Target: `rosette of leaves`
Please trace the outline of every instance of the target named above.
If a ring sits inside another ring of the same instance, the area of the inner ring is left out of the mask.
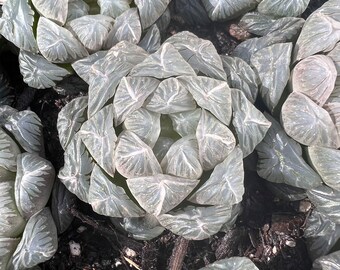
[[[105,0],[89,0],[85,1],[81,0],[14,0],[4,2],[2,9],[3,13],[0,19],[0,34],[20,49],[19,56],[20,71],[26,83],[30,86],[36,88],[46,88],[51,87],[68,75],[73,72],[69,64],[94,54],[109,49],[120,41],[125,40],[135,44],[139,43],[150,50],[157,50],[160,45],[160,31],[155,23],[158,19],[158,25],[161,29],[170,22],[167,9],[170,0],[121,0],[117,1]]]
[[[42,141],[42,126],[40,120],[35,113],[28,111],[18,111],[8,106],[2,105],[0,109],[0,198],[1,205],[0,212],[0,252],[1,256],[0,265],[0,269],[26,269],[34,266],[51,258],[57,249],[57,235],[56,228],[49,209],[45,207],[48,200],[53,185],[55,174],[53,166],[42,155],[43,150]]]
[[[160,234],[165,228],[188,239],[205,239],[216,233],[224,226],[231,226],[240,210],[239,204],[244,192],[244,177],[243,158],[249,155],[263,138],[271,124],[246,96],[243,91],[229,87],[222,61],[211,42],[201,39],[189,32],[181,32],[167,39],[157,51],[151,54],[134,44],[124,41],[112,47],[103,58],[75,62],[79,76],[85,78],[89,84],[89,96],[74,99],[63,108],[58,117],[58,128],[61,144],[65,150],[65,165],[59,172],[59,177],[66,187],[80,199],[90,204],[95,212],[112,217],[114,222],[139,239],[150,239]]]

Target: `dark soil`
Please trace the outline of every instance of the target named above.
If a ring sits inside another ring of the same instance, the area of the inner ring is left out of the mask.
[[[303,213],[298,211],[299,207],[298,203],[292,203],[279,200],[267,189],[266,182],[259,177],[253,172],[248,172],[245,182],[245,194],[242,202],[244,210],[233,228],[226,233],[219,233],[209,239],[200,241],[188,241],[167,231],[152,241],[137,241],[129,237],[114,227],[108,218],[98,215],[91,210],[90,206],[78,201],[69,209],[75,218],[70,227],[59,236],[59,249],[52,259],[42,264],[40,268],[53,270],[74,269],[91,269],[95,270],[106,269],[198,269],[219,259],[234,256],[246,256],[252,259],[260,269],[295,270],[304,270],[311,269],[311,262],[309,258],[303,236],[305,221],[309,212]],[[6,67],[11,83],[15,90],[15,107],[21,110],[30,108],[38,114],[43,123],[46,154],[47,158],[52,162],[57,170],[63,166],[63,152],[59,142],[56,124],[58,113],[63,106],[75,97],[87,94],[87,85],[75,76],[69,78],[55,89],[38,90],[30,88],[23,84],[18,68],[17,57],[12,53],[7,52],[2,54],[0,60],[2,65]],[[166,36],[185,30],[191,31],[200,37],[211,40],[217,49],[219,53],[230,53],[240,41],[229,34],[230,23],[214,23],[204,26],[186,24],[181,17],[175,14],[167,31]],[[81,256],[71,256],[69,244],[71,240],[80,244],[81,249]],[[312,0],[303,17],[305,18],[314,10],[326,1]],[[68,88],[67,93],[63,93],[64,88]]]

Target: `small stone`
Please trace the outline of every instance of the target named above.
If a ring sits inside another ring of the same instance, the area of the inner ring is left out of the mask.
[[[296,246],[296,242],[294,240],[290,239],[285,241],[285,245],[289,246],[290,247],[295,247]]]
[[[75,242],[75,240],[74,242],[73,240],[69,242],[70,252],[72,256],[80,256],[81,254],[81,248],[80,244]]]
[[[135,251],[129,248],[126,248],[124,251],[126,255],[126,256],[132,258],[137,256],[135,255],[137,255]]]
[[[84,231],[88,229],[84,226],[81,226],[77,228],[77,232],[80,233],[84,232]]]
[[[272,250],[272,252],[275,256],[276,255],[278,251],[276,246],[274,246]]]
[[[311,202],[303,200],[301,202],[300,200],[299,207],[299,212],[304,213],[308,212],[308,210],[309,212],[312,206]]]

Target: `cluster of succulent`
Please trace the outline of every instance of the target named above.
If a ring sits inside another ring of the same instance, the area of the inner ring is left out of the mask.
[[[40,263],[50,259],[57,250],[57,231],[50,210],[45,206],[50,196],[55,176],[55,172],[51,163],[44,158],[44,150],[42,138],[42,126],[39,118],[33,111],[18,111],[7,105],[1,105],[0,110],[0,222],[0,270],[13,269],[25,269],[33,267]]]

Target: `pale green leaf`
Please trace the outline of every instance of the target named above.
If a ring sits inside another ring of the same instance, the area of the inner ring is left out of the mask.
[[[32,2],[35,8],[42,16],[47,18],[55,22],[60,25],[64,25],[66,21],[68,12],[68,1],[70,0],[32,0]]]
[[[171,0],[135,0],[135,4],[137,5],[141,19],[141,21],[143,29],[146,29],[154,23],[163,13],[166,10],[167,6]]]

